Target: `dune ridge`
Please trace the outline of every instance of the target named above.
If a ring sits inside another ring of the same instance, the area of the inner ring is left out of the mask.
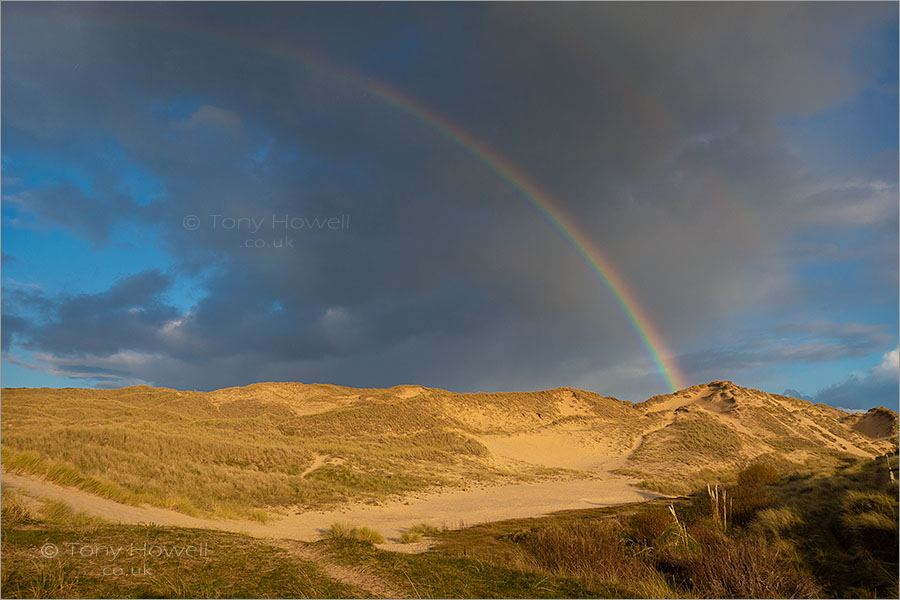
[[[897,414],[882,407],[858,416],[823,405],[716,381],[634,403],[568,387],[534,392],[462,394],[410,385],[384,389],[361,389],[322,384],[264,383],[203,393],[141,386],[113,390],[69,389],[3,389],[3,470],[35,475],[127,504],[148,504],[194,516],[265,520],[305,511],[406,501],[439,491],[466,490],[473,486],[508,486],[551,480],[607,480],[666,494],[684,493],[709,481],[726,480],[752,460],[766,460],[786,470],[812,468],[847,456],[873,457],[897,448]]]

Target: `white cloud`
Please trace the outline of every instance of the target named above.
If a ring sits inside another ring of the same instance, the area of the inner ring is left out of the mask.
[[[874,376],[897,379],[900,372],[900,348],[887,352],[883,357],[881,363],[873,368],[872,372]]]

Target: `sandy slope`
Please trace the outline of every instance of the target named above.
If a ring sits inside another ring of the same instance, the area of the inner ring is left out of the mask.
[[[869,437],[876,438],[888,438],[897,435],[898,428],[897,421],[897,414],[884,407],[878,407],[871,409],[852,423],[852,428]]]
[[[261,384],[206,393],[137,387],[118,390],[4,390],[4,450],[30,451],[59,461],[72,445],[87,448],[109,464],[124,463],[120,471],[85,474],[123,486],[123,474],[140,468],[148,457],[167,456],[176,472],[155,471],[166,483],[154,480],[159,495],[182,495],[198,505],[220,491],[213,483],[230,479],[235,487],[222,493],[257,498],[256,508],[268,505],[265,494],[253,495],[285,480],[309,495],[333,481],[352,481],[358,474],[411,474],[421,478],[439,475],[455,484],[438,493],[418,494],[379,505],[350,504],[347,509],[291,514],[271,523],[200,519],[157,507],[123,505],[32,477],[9,473],[3,480],[35,496],[57,498],[78,510],[125,523],[145,522],[235,531],[266,537],[311,540],[335,520],[373,527],[392,538],[420,520],[441,527],[539,515],[554,511],[639,501],[649,497],[610,471],[621,470],[671,493],[703,487],[713,473],[737,469],[763,454],[796,461],[827,459],[834,451],[870,458],[896,447],[897,414],[880,408],[860,417],[829,407],[718,381],[659,396],[637,404],[569,388],[504,394],[458,394],[412,386],[376,390],[293,383]],[[498,474],[547,475],[550,469],[569,469],[573,480],[472,487],[470,481],[499,481]],[[283,493],[273,505],[299,501]],[[319,499],[315,494],[305,498],[307,507]]]
[[[157,524],[193,528],[206,528],[244,533],[257,537],[315,540],[334,521],[345,521],[355,525],[373,527],[390,539],[396,538],[412,524],[424,521],[436,526],[452,528],[484,522],[536,516],[560,510],[595,507],[642,501],[657,496],[634,488],[623,478],[553,481],[445,491],[376,506],[358,505],[342,510],[305,512],[286,516],[274,522],[264,524],[248,521],[202,519],[157,507],[124,505],[74,488],[63,487],[35,477],[3,472],[2,482],[31,496],[60,500],[75,510],[98,516],[110,521],[131,524],[152,522]]]

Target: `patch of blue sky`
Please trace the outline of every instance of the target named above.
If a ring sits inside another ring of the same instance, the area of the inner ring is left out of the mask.
[[[46,228],[24,229],[4,227],[3,252],[15,258],[3,268],[3,283],[12,280],[37,286],[48,296],[64,294],[95,294],[103,291],[122,278],[144,270],[159,269],[165,272],[171,267],[173,260],[161,247],[157,232],[137,224],[121,224],[114,227],[110,241],[99,247],[61,226],[52,225]]]
[[[32,369],[5,359],[2,364],[2,373],[0,377],[2,381],[2,387],[52,387],[56,388],[73,387],[93,387],[98,383],[98,379],[82,379],[53,374],[41,368]],[[34,359],[28,354],[21,358],[30,363]]]

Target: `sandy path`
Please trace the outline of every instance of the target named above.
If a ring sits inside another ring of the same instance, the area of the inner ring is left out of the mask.
[[[311,473],[325,464],[329,457],[325,455],[316,454],[312,463],[299,477],[304,478]]]
[[[157,507],[124,505],[74,488],[60,486],[35,477],[3,472],[3,483],[33,496],[61,500],[75,510],[102,517],[108,521],[132,524],[148,522],[172,526],[213,529],[243,533],[256,537],[279,538],[313,541],[332,523],[339,521],[374,528],[390,539],[395,539],[412,524],[424,521],[439,527],[455,528],[484,522],[537,516],[560,510],[596,507],[642,501],[657,496],[635,489],[624,478],[554,481],[444,491],[402,501],[392,501],[379,506],[357,505],[342,510],[314,511],[292,514],[269,523],[233,520],[217,520],[193,517]]]
[[[409,597],[400,587],[373,572],[371,568],[364,565],[345,566],[337,563],[316,547],[307,545],[291,540],[278,540],[273,542],[274,546],[281,548],[305,560],[311,561],[324,571],[328,577],[357,588],[361,588],[367,592],[374,598],[405,598]]]

